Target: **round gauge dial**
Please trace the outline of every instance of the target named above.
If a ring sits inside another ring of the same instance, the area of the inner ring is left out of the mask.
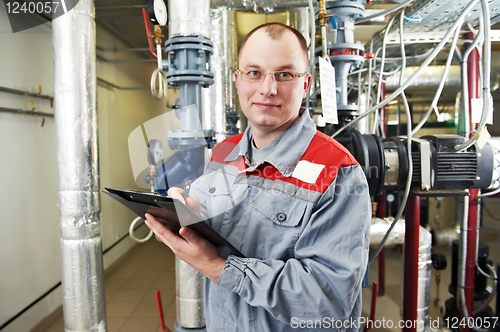
[[[167,12],[167,8],[165,4],[164,0],[149,0],[148,3],[148,13],[153,24],[163,26],[167,23],[167,19],[168,17]]]

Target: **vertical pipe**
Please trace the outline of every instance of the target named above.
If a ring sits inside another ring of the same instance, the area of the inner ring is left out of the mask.
[[[383,296],[385,293],[385,246],[380,252],[378,258],[379,262],[378,271],[378,296]],[[386,207],[386,193],[384,190],[378,197],[378,207],[377,212],[379,218],[384,218],[387,216]]]
[[[55,99],[55,118],[57,141],[57,151],[62,267],[63,305],[65,331],[106,331],[106,320],[103,275],[102,242],[100,231],[100,210],[96,97],[96,65],[95,42],[94,5],[92,0],[80,0],[74,8],[53,22],[54,83]]]
[[[203,129],[208,130],[213,130],[215,135],[215,139],[219,142],[226,138],[226,116],[225,116],[227,101],[226,97],[227,93],[226,89],[227,71],[227,57],[226,53],[228,49],[227,33],[228,15],[228,9],[224,7],[210,10],[211,21],[210,32],[213,45],[213,53],[211,57],[211,70],[214,74],[214,84],[207,88],[202,90],[202,98],[203,102],[201,106],[203,118]]]
[[[404,260],[404,272],[403,295],[403,312],[402,319],[406,322],[414,322],[417,320],[418,290],[418,260],[419,238],[420,208],[420,197],[410,193],[407,203],[406,210],[405,233]],[[408,327],[406,325],[403,329],[404,332],[415,332],[417,327],[413,325]]]
[[[470,189],[469,202],[468,219],[466,232],[467,236],[467,247],[465,267],[465,282],[464,286],[465,298],[465,305],[470,317],[472,317],[474,298],[475,266],[477,253],[476,251],[477,247],[478,209],[478,189]],[[478,98],[478,88],[479,66],[480,57],[476,48],[470,54],[467,62],[467,66],[469,101],[469,109],[472,113],[472,99]],[[471,121],[469,125],[470,127],[469,133],[474,132],[475,126]],[[463,331],[467,332],[471,330],[466,325]],[[471,115],[468,119],[472,119]]]

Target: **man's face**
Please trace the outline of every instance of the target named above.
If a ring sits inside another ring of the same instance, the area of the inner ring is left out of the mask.
[[[275,82],[271,74],[267,74],[262,82],[253,82],[243,81],[237,71],[235,76],[241,109],[250,122],[253,128],[266,133],[271,133],[282,128],[286,129],[297,119],[302,99],[305,98],[310,81],[310,74],[299,78],[295,84],[279,84]],[[239,62],[239,69],[243,72],[255,70],[265,73],[280,71],[287,71],[295,73],[304,73],[308,71],[307,57],[304,55],[297,38],[292,32],[286,31],[277,39],[271,39],[263,29],[255,32],[247,41],[240,53]]]

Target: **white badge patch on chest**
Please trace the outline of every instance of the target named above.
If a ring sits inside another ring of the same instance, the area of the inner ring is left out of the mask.
[[[310,161],[300,160],[293,172],[292,177],[296,178],[304,182],[314,184],[319,176],[321,172],[325,167],[325,165],[322,165],[309,162]]]

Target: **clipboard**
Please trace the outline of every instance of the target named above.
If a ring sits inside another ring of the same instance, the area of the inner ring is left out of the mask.
[[[245,256],[212,228],[211,226],[179,200],[150,193],[130,190],[120,190],[109,188],[105,188],[107,191],[102,192],[110,196],[131,210],[139,216],[144,219],[147,212],[152,215],[165,226],[177,234],[180,228],[188,226],[216,246],[220,255],[226,258],[231,254],[240,257],[244,258]]]

